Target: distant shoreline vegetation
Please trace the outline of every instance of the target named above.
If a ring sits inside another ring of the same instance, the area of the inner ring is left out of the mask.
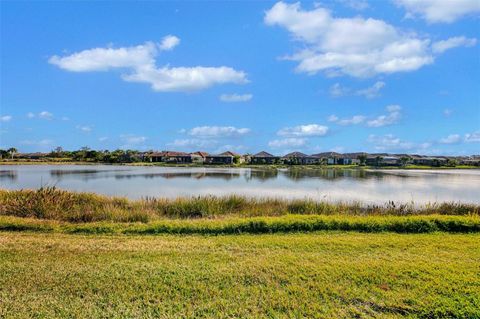
[[[21,153],[15,148],[10,148],[6,150],[0,150],[0,164],[27,164],[31,163],[46,164],[119,164],[181,166],[189,166],[216,165],[238,167],[244,166],[251,167],[257,166],[274,168],[279,167],[321,166],[349,168],[363,167],[384,168],[476,168],[480,167],[480,155],[464,156],[429,156],[412,154],[400,154],[378,153],[371,154],[363,152],[353,153],[344,153],[328,152],[309,155],[299,152],[293,152],[280,156],[263,151],[255,154],[239,154],[229,151],[218,154],[211,154],[201,151],[189,153],[173,151],[147,151],[143,152],[135,150],[93,150],[87,147],[74,151],[66,151],[59,147],[47,153]]]

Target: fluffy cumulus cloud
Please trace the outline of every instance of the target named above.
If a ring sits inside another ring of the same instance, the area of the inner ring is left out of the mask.
[[[286,148],[297,147],[301,147],[305,146],[307,142],[307,138],[286,138],[282,139],[279,139],[273,140],[268,143],[269,147],[274,148]]]
[[[77,72],[107,71],[115,69],[123,69],[122,79],[128,82],[137,82],[150,84],[153,90],[161,92],[170,92],[179,91],[186,92],[202,90],[218,84],[232,83],[241,84],[248,82],[246,73],[226,66],[214,67],[197,66],[191,67],[172,67],[165,65],[157,68],[156,57],[162,51],[171,50],[181,41],[177,37],[170,35],[164,38],[161,43],[147,42],[139,46],[115,48],[111,47],[90,49],[64,56],[53,55],[48,62],[68,71]]]
[[[382,136],[372,135],[368,137],[367,141],[374,144],[374,148],[378,151],[390,151],[394,150],[398,151],[415,150],[423,150],[428,149],[432,145],[429,143],[416,143],[403,140],[391,134],[387,134]]]
[[[310,10],[303,10],[299,2],[290,4],[279,2],[266,12],[264,20],[267,25],[283,27],[289,31],[295,40],[302,43],[305,48],[285,58],[298,62],[296,71],[311,74],[323,72],[330,76],[347,75],[355,77],[367,77],[379,74],[413,71],[434,62],[434,56],[432,52],[430,40],[419,36],[413,33],[400,30],[382,20],[358,17],[350,18],[335,18],[328,9],[317,6]]]
[[[166,35],[162,40],[162,41],[159,46],[161,50],[165,50],[166,51],[171,50],[180,43],[180,39],[177,37],[173,35]]]
[[[237,94],[233,93],[235,94],[223,94],[219,96],[220,101],[230,103],[241,102],[245,102],[250,101],[253,97],[253,95],[251,94]]]
[[[370,127],[381,127],[394,124],[398,122],[400,120],[401,116],[401,107],[398,105],[390,105],[386,108],[388,113],[385,115],[381,115],[371,120],[367,121],[367,126]]]
[[[8,115],[1,115],[0,118],[0,122],[9,122],[12,118],[12,116]]]
[[[329,132],[329,127],[317,124],[308,124],[306,125],[301,125],[293,127],[287,127],[280,129],[276,134],[280,136],[291,137],[315,137],[324,136]]]
[[[476,45],[477,41],[477,39],[473,38],[467,38],[463,36],[459,36],[461,37],[453,37],[446,40],[444,40],[438,41],[433,43],[432,48],[433,52],[438,53],[442,53],[450,49],[463,46],[466,47],[471,47]]]
[[[480,11],[480,1],[476,0],[394,0],[398,5],[404,7],[407,11],[407,17],[420,16],[425,19],[430,23],[450,23],[455,21],[464,16],[472,14],[478,14]]]
[[[229,137],[237,137],[246,135],[252,131],[248,128],[238,128],[231,126],[201,126],[199,127],[195,127],[189,130],[188,135],[203,138],[215,138],[222,137],[220,138]]]
[[[439,142],[442,144],[453,144],[460,143],[462,140],[461,136],[458,134],[451,134],[444,138],[441,138]]]

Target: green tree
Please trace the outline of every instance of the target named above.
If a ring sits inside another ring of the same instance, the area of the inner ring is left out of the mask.
[[[410,157],[404,156],[400,158],[401,165],[405,167],[410,160]]]
[[[363,154],[361,154],[357,156],[357,159],[360,161],[360,165],[364,166],[366,162],[367,158],[367,155]]]
[[[16,148],[12,147],[13,148],[9,148],[7,151],[9,155],[10,153],[11,159],[13,159],[15,154],[19,152],[18,151]]]

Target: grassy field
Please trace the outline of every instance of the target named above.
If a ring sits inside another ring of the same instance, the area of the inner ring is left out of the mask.
[[[251,199],[235,196],[168,199],[146,199],[135,201],[86,193],[76,193],[50,188],[36,190],[0,191],[0,318],[406,318],[480,318],[480,206],[455,203],[442,203],[419,207],[390,203],[380,206],[364,206],[359,203],[335,204],[305,200]]]
[[[116,236],[16,233],[2,232],[0,238],[0,318],[6,318],[231,318],[405,318],[480,318],[480,238],[478,234],[447,234],[443,233],[404,235],[390,233],[374,234],[326,232],[266,235],[188,236],[171,235],[153,236]]]

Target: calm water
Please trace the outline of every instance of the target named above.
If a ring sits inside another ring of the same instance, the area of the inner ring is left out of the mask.
[[[63,189],[94,192],[110,195],[138,198],[148,196],[163,197],[237,194],[261,197],[308,198],[335,201],[358,201],[381,204],[387,201],[423,203],[449,201],[480,203],[480,170],[344,170],[322,169],[294,170],[274,170],[218,168],[137,167],[100,165],[96,166],[58,166],[38,165],[12,166],[0,165],[0,180],[1,188],[13,189],[30,188],[37,188],[42,185],[55,186]]]

